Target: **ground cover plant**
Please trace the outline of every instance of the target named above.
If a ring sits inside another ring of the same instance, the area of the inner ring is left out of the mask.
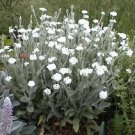
[[[20,131],[22,133],[15,133],[18,135],[39,133],[43,135],[47,133],[52,134],[68,134],[72,135],[76,134],[81,135],[102,134],[103,132],[101,127],[105,124],[100,116],[105,110],[105,109],[111,105],[112,95],[113,92],[118,89],[117,86],[119,85],[118,78],[123,70],[130,73],[130,67],[123,68],[121,61],[124,57],[130,59],[134,53],[129,45],[129,40],[126,34],[115,31],[113,27],[116,22],[115,18],[118,14],[114,11],[110,12],[110,18],[109,22],[105,27],[103,20],[105,14],[103,11],[99,20],[95,19],[91,22],[89,22],[88,10],[82,10],[82,18],[77,21],[75,19],[74,7],[71,6],[70,10],[66,10],[66,14],[61,22],[59,19],[61,9],[55,12],[53,16],[47,15],[47,9],[43,8],[39,9],[41,13],[40,21],[38,21],[34,8],[32,7],[33,16],[30,19],[30,23],[27,30],[22,25],[22,19],[20,16],[20,22],[18,28],[19,34],[16,38],[16,42],[13,43],[14,47],[14,51],[10,46],[5,46],[3,42],[0,52],[1,60],[5,68],[5,74],[2,79],[3,85],[10,89],[9,93],[13,94],[15,99],[19,102],[17,107],[15,105],[14,112],[15,115],[26,124],[24,129]],[[33,29],[33,17],[36,22],[36,28]],[[10,27],[9,32],[13,33],[14,29]],[[32,133],[27,132],[30,128]],[[28,128],[27,125],[34,125]],[[36,125],[37,129],[34,129]]]

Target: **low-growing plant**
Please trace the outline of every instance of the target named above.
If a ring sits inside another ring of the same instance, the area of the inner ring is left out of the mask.
[[[17,117],[13,116],[13,108],[19,105],[19,102],[15,100],[14,99],[14,95],[9,93],[9,89],[6,88],[3,83],[2,80],[3,76],[4,78],[6,77],[6,73],[2,71],[0,71],[0,96],[1,94],[0,99],[0,134],[3,135],[9,135],[7,134],[14,135],[30,135],[30,134],[34,135],[34,131],[36,128],[35,126],[31,125],[30,126],[25,123],[26,122],[20,121],[19,121]]]
[[[47,10],[44,8],[40,8],[41,14],[40,21],[39,23],[32,6],[32,10],[38,26],[34,29],[32,29],[32,16],[27,30],[23,28],[21,22],[18,31],[22,34],[18,35],[17,43],[14,43],[14,50],[10,49],[6,46],[0,49],[1,60],[4,64],[5,70],[8,74],[4,79],[4,83],[14,95],[16,99],[20,101],[20,106],[15,111],[17,115],[28,123],[31,123],[42,127],[42,132],[44,135],[44,128],[56,133],[54,130],[60,129],[62,131],[61,127],[66,127],[66,130],[71,129],[71,134],[75,133],[72,130],[73,128],[76,133],[78,132],[84,134],[90,134],[90,133],[94,134],[99,131],[102,135],[104,123],[101,124],[102,130],[98,126],[97,121],[101,122],[98,116],[105,111],[103,110],[111,105],[108,101],[110,96],[116,89],[117,79],[122,69],[120,61],[123,57],[131,57],[133,52],[128,45],[128,38],[126,34],[117,32],[113,29],[113,25],[116,23],[115,16],[117,16],[117,12],[111,12],[108,26],[105,27],[102,20],[105,15],[104,11],[101,14],[101,18],[98,20],[94,19],[90,26],[88,13],[86,10],[82,10],[83,18],[75,22],[74,15],[74,7],[71,5],[71,11],[67,10],[63,20],[64,21],[59,21],[60,10],[52,16],[47,15]],[[9,55],[13,50],[14,56]]]

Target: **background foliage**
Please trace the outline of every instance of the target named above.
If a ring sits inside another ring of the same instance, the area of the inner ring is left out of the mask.
[[[81,10],[84,9],[88,10],[90,15],[90,21],[96,17],[99,18],[101,11],[105,11],[108,16],[109,14],[109,12],[114,10],[118,12],[117,22],[118,20],[117,26],[117,30],[120,32],[124,32],[128,34],[133,36],[135,28],[135,23],[131,23],[135,20],[135,2],[134,0],[130,0],[130,2],[127,0],[37,0],[0,0],[0,33],[5,32],[5,34],[8,30],[8,26],[11,25],[18,24],[18,19],[20,15],[23,17],[23,21],[25,26],[27,26],[31,12],[30,6],[31,4],[34,5],[35,9],[38,9],[39,7],[43,7],[47,8],[49,13],[52,14],[52,13],[60,8],[62,8],[62,13],[65,14],[65,9],[69,8],[72,4],[75,6],[76,18],[80,18],[81,14]],[[106,23],[107,21],[109,19],[106,19]]]

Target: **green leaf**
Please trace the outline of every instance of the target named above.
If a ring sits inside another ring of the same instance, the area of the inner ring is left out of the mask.
[[[105,128],[105,124],[102,120],[102,124],[101,122],[99,130],[99,135],[105,135],[105,130],[104,132]]]
[[[13,124],[11,132],[12,133],[21,131],[22,127],[23,127],[23,123],[20,121],[13,121]]]
[[[89,119],[94,119],[94,115],[90,112],[86,111],[88,112],[84,112],[83,116]]]
[[[80,123],[79,119],[74,119],[73,122],[73,128],[76,133],[79,131],[79,121]]]
[[[28,105],[27,107],[27,111],[31,113],[35,110],[34,109],[33,105]]]
[[[50,112],[47,117],[47,121],[52,117],[53,117],[54,114],[51,112]]]
[[[20,101],[26,103],[30,102],[29,101],[29,98],[26,96],[24,96],[20,98]]]
[[[70,109],[66,111],[65,114],[67,116],[72,117],[74,113],[74,109]]]
[[[91,120],[89,124],[88,123],[89,128],[95,131],[99,131],[99,127],[95,121],[96,120]]]
[[[105,108],[110,106],[111,104],[106,102],[102,102],[97,105],[97,109],[101,109],[101,110]]]
[[[88,126],[86,127],[87,131],[87,135],[93,135],[92,131],[90,127],[91,126]]]
[[[36,128],[36,127],[32,125],[33,126],[28,126],[23,128],[21,132],[21,135],[29,135],[33,133]]]
[[[38,125],[40,125],[40,124],[45,122],[45,118],[44,115],[40,115]]]
[[[25,115],[26,111],[18,111],[17,114],[17,116],[20,116]]]

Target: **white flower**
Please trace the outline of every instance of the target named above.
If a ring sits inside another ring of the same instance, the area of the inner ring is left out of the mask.
[[[11,57],[7,54],[2,55],[3,58],[7,58]]]
[[[89,15],[84,14],[83,17],[85,19],[89,19]]]
[[[104,60],[106,61],[108,65],[112,63],[112,57],[108,57]]]
[[[105,12],[101,12],[101,15],[105,15]]]
[[[80,45],[76,47],[76,50],[80,51],[84,49],[81,45]]]
[[[106,99],[108,95],[107,91],[101,91],[99,94],[100,99]]]
[[[90,34],[89,32],[91,31],[90,26],[86,24],[82,25],[82,27],[84,28],[84,32],[86,32],[86,34],[88,34],[89,35]],[[87,31],[87,32],[86,32]]]
[[[97,55],[99,57],[104,56],[104,53],[100,52],[98,52]]]
[[[73,55],[75,54],[75,50],[73,49],[69,49],[70,54]]]
[[[26,41],[30,38],[25,34],[21,34],[23,35],[18,35],[18,36],[23,38],[21,39]]]
[[[30,60],[37,60],[37,58],[36,54],[31,54],[30,56]]]
[[[117,13],[113,11],[114,12],[110,12],[110,15],[114,17],[117,16]]]
[[[70,84],[72,81],[73,80],[69,77],[67,77],[63,79],[64,83],[66,84]]]
[[[89,12],[86,10],[82,10],[83,15],[84,14],[87,14]]]
[[[124,33],[118,33],[119,37],[121,37],[123,40],[126,39],[126,34]]]
[[[124,40],[123,40],[119,43],[123,46],[127,45],[126,44],[126,41]]]
[[[69,59],[69,61],[72,65],[76,65],[74,64],[78,63],[78,59],[75,57],[73,57]]]
[[[22,28],[17,31],[20,33],[25,33],[27,31],[23,28]]]
[[[17,48],[21,48],[22,47],[21,43],[14,43],[15,47]]]
[[[126,69],[126,73],[127,71],[130,75],[132,73],[131,69]]]
[[[108,72],[108,70],[106,66],[104,65],[100,66],[100,68],[101,68],[106,72]]]
[[[32,32],[32,29],[30,28],[29,28],[25,31],[27,32],[25,33]],[[21,34],[18,35],[21,39],[22,35]]]
[[[11,76],[6,76],[5,81],[9,82],[13,79],[12,78]]]
[[[47,67],[49,71],[52,71],[56,69],[56,66],[53,62],[52,64],[48,64],[48,66]]]
[[[106,32],[107,31],[109,27],[103,27],[104,32]]]
[[[89,21],[88,21],[84,19],[80,19],[78,22],[78,24],[83,25],[89,26],[87,25],[89,25]]]
[[[100,22],[96,19],[95,19],[92,21],[96,24]]]
[[[48,43],[46,40],[45,42],[46,46]]]
[[[94,27],[93,28],[92,26],[91,31],[95,32],[98,31],[99,27],[97,26]]]
[[[54,80],[58,82],[62,79],[62,75],[58,73],[55,73],[54,76],[53,74],[51,78]]]
[[[45,59],[45,56],[41,55],[39,56],[39,60],[41,60],[41,61]]]
[[[39,8],[40,11],[45,12],[48,10],[44,8]]]
[[[98,42],[100,41],[100,38],[97,38],[93,41]]]
[[[48,47],[53,48],[55,44],[55,42],[51,41],[50,41],[48,45]]]
[[[112,51],[112,53],[111,51],[109,55],[114,58],[115,57],[119,56],[117,55],[119,54],[114,51]]]
[[[62,54],[69,55],[70,53],[68,48],[64,47],[62,47],[61,52],[62,50]]]
[[[15,51],[13,49],[9,49],[8,52],[10,52]]]
[[[59,50],[61,50],[62,46],[61,44],[55,44],[55,48]]]
[[[33,32],[32,35],[33,38],[38,38],[40,36],[37,32]]]
[[[48,29],[48,33],[52,35],[55,34],[55,29],[53,28],[54,29],[50,28]]]
[[[46,95],[50,95],[51,94],[51,90],[47,88],[44,90],[44,94]]]
[[[124,40],[121,42],[119,43],[123,46],[118,47],[120,48],[118,49],[127,50],[129,49],[128,45],[129,44],[124,41],[126,40]]]
[[[103,69],[101,68],[96,68],[96,72],[98,76],[100,76],[104,74],[105,73]]]
[[[14,29],[10,28],[9,29],[9,33],[13,33],[14,31]]]
[[[68,27],[71,29],[75,29],[75,24],[68,24]]]
[[[96,62],[92,64],[93,69],[94,68],[99,66],[99,64],[100,63]]]
[[[48,59],[49,64],[50,63],[57,60],[57,58],[55,57],[51,57],[49,58]]]
[[[13,64],[17,61],[16,60],[15,58],[9,58],[8,63]]]
[[[4,50],[8,50],[10,47],[11,46],[4,46]]]
[[[35,86],[35,82],[31,80],[31,81],[28,82],[28,86],[31,87]]]
[[[53,88],[56,90],[60,89],[60,85],[59,84],[55,84],[54,83]]]
[[[88,43],[92,42],[91,41],[88,37],[85,37],[85,41]]]
[[[32,32],[34,33],[39,31],[41,29],[36,27],[35,30],[34,28]]]
[[[116,45],[115,41],[114,43],[113,41],[111,46],[114,47]]]
[[[68,40],[69,39],[71,40],[75,38],[70,34],[68,36]]]
[[[24,62],[24,65],[25,67],[29,65],[29,62]]]
[[[68,68],[60,68],[59,72],[64,75],[65,74],[71,74],[73,72]]]
[[[112,23],[116,23],[116,20],[114,19],[110,19],[109,22]],[[112,35],[109,36],[112,37]]]
[[[125,53],[130,57],[131,57],[133,53],[134,52],[130,49]]]
[[[51,23],[50,21],[50,26],[57,26],[58,23],[53,21]]]
[[[89,77],[87,76],[93,72],[93,69],[88,68],[84,68],[86,69],[79,70],[81,76]]]
[[[61,43],[65,43],[66,41],[66,37],[61,37],[56,40]]]
[[[4,49],[0,49],[0,54],[4,52]]]
[[[38,48],[35,48],[33,52],[34,53],[36,53],[40,51]]]
[[[107,67],[103,65],[101,66],[96,67],[96,72],[98,76],[100,76],[104,74],[106,72],[108,72]]]

